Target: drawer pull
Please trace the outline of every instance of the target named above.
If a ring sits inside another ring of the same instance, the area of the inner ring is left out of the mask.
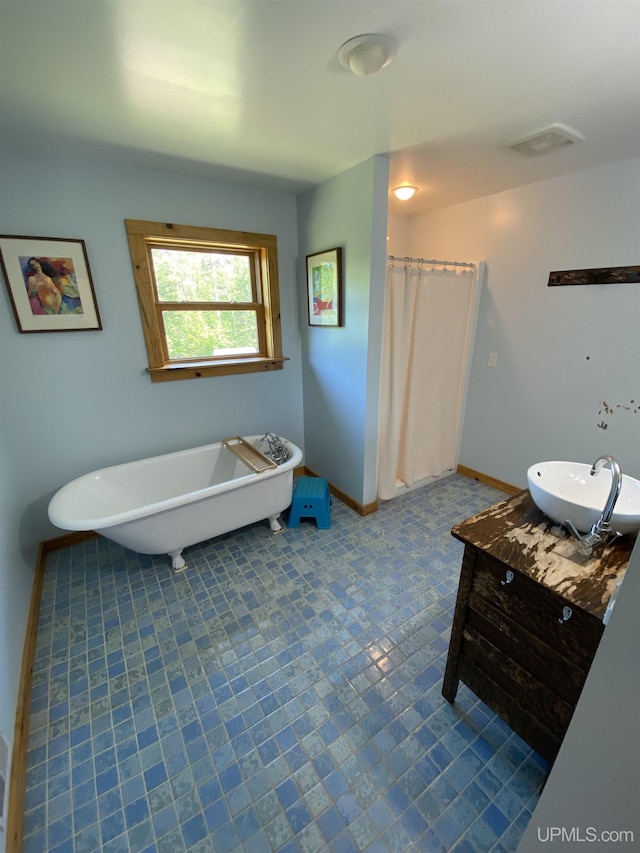
[[[558,621],[561,625],[565,623],[572,617],[573,612],[571,607],[564,606],[562,612],[562,618],[559,618]]]
[[[514,572],[510,570],[507,570],[506,573],[505,579],[500,581],[501,585],[507,585],[513,582],[515,575],[514,577]]]

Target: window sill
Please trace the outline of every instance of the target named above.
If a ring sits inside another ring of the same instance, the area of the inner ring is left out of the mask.
[[[160,382],[208,377],[212,376],[242,374],[247,373],[263,373],[267,371],[281,370],[288,357],[278,357],[274,358],[256,358],[236,360],[229,360],[210,362],[205,361],[196,363],[166,365],[162,367],[146,368],[153,382]]]

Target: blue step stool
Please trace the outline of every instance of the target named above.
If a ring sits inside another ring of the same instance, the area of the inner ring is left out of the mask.
[[[330,507],[330,496],[328,484],[326,478],[302,476],[297,478],[293,493],[293,497],[287,522],[288,527],[295,528],[299,526],[300,517],[312,517],[316,519],[318,529],[327,529],[331,528]]]

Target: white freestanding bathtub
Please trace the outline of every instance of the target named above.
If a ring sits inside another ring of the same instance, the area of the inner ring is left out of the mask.
[[[290,455],[287,461],[261,473],[255,473],[221,442],[109,467],[86,474],[62,487],[51,500],[48,511],[51,523],[65,530],[92,530],[136,552],[147,554],[169,554],[175,571],[183,570],[186,565],[181,553],[184,548],[266,518],[274,532],[281,530],[278,515],[291,504],[294,469],[302,461],[302,451],[295,444],[282,440]],[[245,436],[243,440],[258,449],[263,448],[261,436]]]

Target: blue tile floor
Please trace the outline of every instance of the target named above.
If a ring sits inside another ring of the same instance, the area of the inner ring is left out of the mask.
[[[274,536],[262,522],[186,550],[187,572],[174,575],[167,557],[143,557],[99,538],[51,553],[47,561],[33,677],[26,794],[24,853],[179,853],[183,851],[310,853],[400,853],[404,851],[514,851],[536,804],[547,768],[544,762],[463,685],[452,707],[440,695],[463,547],[449,534],[452,526],[505,496],[458,474],[381,505],[379,512],[363,518],[334,500],[331,530],[318,530],[312,520]]]

